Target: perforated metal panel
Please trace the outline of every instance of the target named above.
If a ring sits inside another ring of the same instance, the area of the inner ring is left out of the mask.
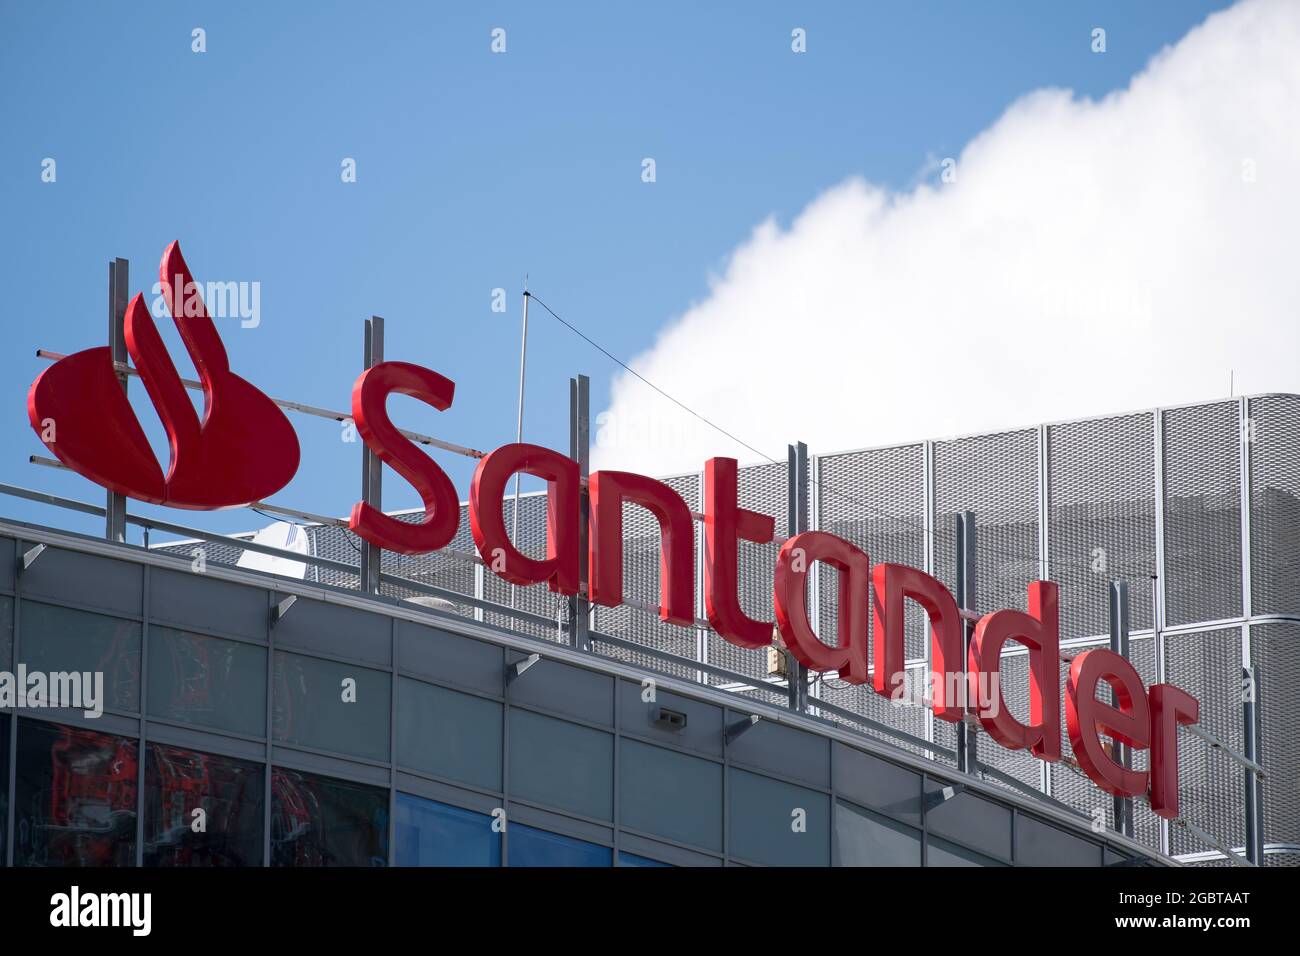
[[[660,570],[661,534],[657,520],[647,509],[625,502],[622,509],[623,532],[623,589],[625,598],[657,607],[660,599]],[[625,605],[617,608],[597,607],[595,613],[595,630],[693,661],[698,659],[699,631],[693,627],[683,627],[662,622],[656,613]],[[698,672],[693,667],[667,662],[655,657],[597,642],[594,646],[599,653],[654,670],[694,680]],[[692,510],[700,510],[700,479],[697,474],[664,479],[664,483],[680,494]],[[700,524],[696,521],[694,551],[697,569],[702,549]],[[701,596],[696,593],[696,616],[700,614]]]
[[[1052,765],[1049,770],[1051,796],[1089,816],[1102,820],[1107,828],[1115,829],[1112,798],[1078,770],[1061,761]],[[1143,799],[1134,799],[1133,804],[1135,838],[1154,849],[1159,847],[1160,822]],[[1155,681],[1155,656],[1151,638],[1131,638],[1129,659],[1147,687]],[[1149,769],[1149,752],[1133,751],[1131,757],[1134,769],[1143,770]],[[1063,696],[1062,701],[1062,754],[1073,754],[1065,725]],[[1067,654],[1076,655],[1092,647],[1109,647],[1108,642],[1091,642],[1085,645],[1069,647]],[[1068,674],[1069,664],[1061,661],[1060,676],[1063,688]]]
[[[1268,773],[1263,785],[1263,831],[1265,844],[1300,845],[1300,740],[1291,704],[1296,687],[1300,685],[1300,623],[1273,623],[1251,626],[1250,633],[1252,663],[1258,668],[1257,699],[1260,710],[1260,761]],[[1267,865],[1297,865],[1300,854],[1266,856]],[[1238,772],[1227,783],[1242,780]]]
[[[1239,455],[1240,415],[1238,402],[1226,402],[1168,410],[1163,415],[1165,570],[1165,623],[1175,625],[1234,618],[1241,614],[1241,479]]]
[[[935,442],[934,449],[935,537],[935,575],[956,593],[955,517],[964,511],[973,511],[976,521],[976,610],[984,613],[1003,608],[1026,609],[1027,584],[1039,578],[1039,464],[1037,429]]]
[[[1096,636],[1107,633],[1109,581],[1123,577],[1130,585],[1131,625],[1135,630],[1151,627],[1150,575],[1156,572],[1155,537],[1154,416],[1142,414],[1055,425],[1048,428],[1049,484],[1049,575],[1060,585],[1062,637],[1066,639]]]
[[[926,524],[924,445],[910,445],[819,457],[818,462],[818,527],[847,539],[868,554],[873,565],[888,562],[924,569]],[[819,626],[822,636],[835,635],[837,623],[838,586],[835,575],[819,572]],[[909,601],[905,630],[905,655],[910,660],[924,658],[927,632],[924,613]]]
[[[1300,548],[1295,543],[1300,540],[1300,398],[1293,396],[1267,396],[1249,400],[1246,428],[1251,464],[1251,540],[1253,613],[1300,614]]]
[[[1200,726],[1238,753],[1242,752],[1241,633],[1239,627],[1198,633],[1166,636],[1165,679],[1198,699],[1200,703]],[[1241,766],[1200,738],[1181,730],[1179,734],[1179,765],[1180,815],[1232,847],[1244,846],[1244,792]],[[1174,827],[1170,831],[1170,850],[1175,855],[1208,849],[1181,827]]]
[[[926,711],[922,708],[895,702],[875,692],[868,685],[852,685],[831,677],[822,681],[818,691],[820,698],[831,704],[864,716],[879,723],[902,731],[916,738],[925,739]],[[924,754],[926,749],[902,741],[897,737],[881,732],[874,728],[854,723],[835,714],[823,713],[827,719],[850,726],[876,739],[882,740],[915,754]],[[925,666],[907,667],[908,686],[917,687],[924,680]]]
[[[557,623],[548,626],[519,620],[506,614],[485,611],[483,619],[485,623],[548,640],[562,642],[565,638],[561,629],[562,616],[567,609],[565,596],[553,593],[545,583],[527,586],[516,586],[489,572],[484,575],[484,600],[546,617]],[[529,557],[544,558],[546,553],[547,499],[544,492],[538,492],[519,496],[519,529],[514,541],[516,548]],[[502,503],[506,530],[512,533],[514,525],[514,499],[512,495]]]
[[[469,522],[467,505],[461,505],[456,535],[446,550],[421,555],[409,556],[387,551],[381,552],[381,569],[384,573],[471,597],[475,595],[475,564],[452,554],[472,555],[476,553]],[[451,599],[433,598],[418,590],[381,582],[379,591],[383,595],[452,611],[466,617],[474,617],[474,606],[468,602],[458,603]],[[393,515],[399,520],[409,523],[418,523],[424,519],[424,511]]]
[[[738,590],[741,608],[753,619],[773,621],[773,585],[776,557],[780,547],[775,544],[761,545],[741,540],[738,544]],[[777,537],[784,538],[787,532],[787,465],[779,463],[743,467],[738,470],[737,502],[740,507],[773,517]],[[707,655],[710,663],[728,670],[760,679],[766,674],[766,656],[763,651],[737,647],[710,631],[707,636]],[[711,675],[710,683],[725,684],[723,679]]]

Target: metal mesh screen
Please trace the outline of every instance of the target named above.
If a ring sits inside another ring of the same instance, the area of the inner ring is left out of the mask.
[[[1237,401],[1168,410],[1163,413],[1165,580],[1165,623],[1171,625],[1229,619],[1241,615],[1241,483],[1239,453],[1240,415]]]
[[[926,712],[923,708],[895,702],[877,693],[867,685],[853,685],[830,677],[821,681],[819,688],[819,697],[831,704],[864,716],[879,723],[902,731],[922,740],[926,739]],[[850,726],[870,736],[916,754],[925,754],[925,748],[907,743],[898,738],[870,727],[854,723],[838,715],[823,712],[822,716],[832,721]],[[917,665],[906,669],[909,686],[919,687],[924,678],[925,666]]]
[[[245,550],[232,544],[202,540],[195,540],[179,543],[165,544],[150,548],[155,552],[174,555],[189,560],[195,560],[195,551],[202,551],[204,562],[234,567]],[[240,534],[240,538],[251,538],[253,534]]]
[[[1289,717],[1288,701],[1296,686],[1300,684],[1300,623],[1272,623],[1250,626],[1252,663],[1257,669],[1257,698],[1260,714],[1260,761],[1268,774],[1263,783],[1263,831],[1265,844],[1300,845],[1300,749],[1294,718]],[[1289,859],[1282,855],[1266,855],[1267,865],[1297,865],[1300,854],[1292,854]],[[1234,786],[1242,779],[1239,772],[1228,778],[1227,785]]]
[[[560,623],[567,608],[565,596],[552,593],[545,583],[527,586],[515,586],[488,572],[484,577],[484,600],[546,617],[557,623],[550,625],[523,621],[509,615],[495,612],[484,612],[483,619],[485,623],[532,636],[557,642],[565,640]],[[547,499],[543,491],[519,496],[519,533],[514,539],[515,548],[529,557],[544,558],[546,551]],[[506,529],[513,532],[515,499],[511,496],[502,503]]]
[[[1109,580],[1126,578],[1130,584],[1131,625],[1134,630],[1151,627],[1150,575],[1155,572],[1155,496],[1153,418],[1149,413],[1054,425],[1048,429],[1049,485],[1049,574],[1060,586],[1062,639],[1097,636],[1107,632]]]
[[[446,550],[421,555],[409,556],[387,551],[381,552],[381,569],[384,573],[471,597],[475,596],[476,567],[473,563],[450,552],[471,555],[476,553],[469,522],[467,505],[461,504],[457,533]],[[468,602],[458,603],[452,599],[434,598],[416,589],[380,582],[380,594],[420,604],[425,604],[473,618],[475,611],[474,606]],[[418,523],[424,519],[424,511],[394,514],[398,520],[410,523]]]
[[[1254,614],[1275,613],[1300,614],[1300,549],[1295,545],[1300,539],[1300,396],[1266,396],[1249,400],[1245,434],[1248,441],[1251,466],[1251,553],[1252,609]]]
[[[924,569],[926,521],[924,445],[918,444],[819,457],[817,488],[819,528],[845,538],[867,553],[873,565],[888,562]],[[822,566],[819,571],[819,631],[824,636],[836,634],[838,586],[835,576]],[[926,654],[926,617],[919,607],[908,601],[905,636],[906,659],[921,660]]]
[[[1050,765],[1049,773],[1051,793],[1054,798],[1091,817],[1103,820],[1106,827],[1113,830],[1115,826],[1112,799],[1075,768],[1061,762]],[[1160,841],[1160,820],[1142,799],[1132,801],[1135,839],[1157,849]],[[1129,659],[1147,687],[1155,681],[1155,657],[1151,637],[1131,638]],[[1145,751],[1132,751],[1131,756],[1134,769],[1145,770],[1149,768],[1149,753]],[[1070,647],[1066,653],[1076,655],[1092,647],[1109,647],[1108,641]],[[1062,754],[1072,754],[1065,726],[1063,697],[1062,702]],[[1063,688],[1068,674],[1069,664],[1063,661],[1060,665],[1060,677]]]
[[[1241,708],[1241,633],[1239,627],[1196,633],[1165,636],[1165,679],[1200,700],[1200,726],[1239,754],[1243,750]],[[1244,846],[1244,800],[1241,765],[1186,731],[1179,731],[1179,767],[1180,815],[1232,848]],[[1210,849],[1179,826],[1170,829],[1170,851],[1176,855]]]
[[[747,615],[758,620],[773,621],[773,582],[776,558],[779,548],[776,544],[761,545],[741,540],[738,544],[738,589],[740,605]],[[785,538],[787,531],[787,466],[779,463],[741,467],[738,471],[737,501],[740,507],[774,517],[776,537]],[[708,663],[761,680],[766,674],[766,656],[763,651],[737,647],[710,631],[706,637]],[[716,676],[709,676],[710,683],[725,684],[725,680]]]
[[[658,605],[660,598],[660,566],[661,534],[657,520],[647,509],[625,502],[622,509],[623,532],[623,589],[625,598],[654,606]],[[595,613],[595,630],[693,661],[698,659],[699,631],[693,627],[683,627],[662,622],[657,613],[623,605],[617,608],[597,607]],[[597,642],[595,646],[600,653],[647,668],[691,679],[695,678],[697,671],[692,667],[664,661],[656,657]],[[700,511],[701,482],[698,474],[662,479],[681,496],[692,510]],[[696,569],[702,551],[701,524],[694,522]],[[700,615],[700,595],[696,589],[696,616]]]
[[[935,442],[934,449],[935,539],[935,575],[956,593],[955,519],[962,511],[973,511],[976,521],[976,610],[983,613],[1002,608],[1026,609],[1026,584],[1039,578],[1039,499],[1038,437],[1036,429]]]

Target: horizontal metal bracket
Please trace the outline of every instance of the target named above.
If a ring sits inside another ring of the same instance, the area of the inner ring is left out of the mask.
[[[40,543],[23,553],[19,573],[30,568],[31,566],[47,548],[46,544]]]
[[[521,676],[526,671],[540,660],[540,653],[532,653],[525,658],[507,666],[505,676],[505,681],[507,685],[511,684]]]
[[[271,611],[270,623],[273,626],[283,619],[288,612],[297,601],[297,595],[289,595],[277,604]]]
[[[747,717],[728,725],[724,730],[724,739],[727,744],[731,744],[736,739],[755,725],[762,719],[761,715],[751,715]]]

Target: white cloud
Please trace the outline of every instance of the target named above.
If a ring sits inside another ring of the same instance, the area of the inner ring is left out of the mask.
[[[633,366],[653,383],[765,453],[783,458],[786,443],[804,439],[817,452],[1030,424],[1047,420],[1225,396],[1233,368],[1238,391],[1300,391],[1300,269],[1296,231],[1300,220],[1300,2],[1255,0],[1217,14],[1154,59],[1126,88],[1096,102],[1053,89],[1029,93],[965,147],[958,159],[956,182],[894,193],[853,178],[814,199],[786,230],[764,221],[733,254],[705,300],[691,306]],[[709,455],[757,458],[624,373],[614,380],[610,408],[598,418],[596,464],[658,474],[697,469]]]

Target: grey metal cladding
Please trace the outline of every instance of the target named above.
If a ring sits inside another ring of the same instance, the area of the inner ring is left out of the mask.
[[[1051,425],[1048,430],[1049,572],[1061,589],[1061,622],[1063,639],[1097,636],[1108,632],[1108,582],[1119,577],[1130,582],[1131,626],[1136,630],[1151,627],[1150,576],[1156,572],[1155,535],[1155,455],[1153,414],[1146,413]]]
[[[623,535],[623,592],[626,599],[657,607],[660,599],[661,532],[657,521],[649,510],[625,501],[622,507]],[[656,611],[624,605],[614,608],[598,606],[595,613],[597,631],[691,660],[698,659],[699,633],[695,627],[671,624],[661,621]],[[600,653],[649,669],[693,679],[698,671],[686,664],[677,664],[646,654],[597,642]],[[700,480],[698,475],[686,475],[663,480],[696,512],[700,507]],[[694,521],[694,556],[702,554],[701,525]],[[701,597],[696,593],[696,616],[700,615]]]
[[[1165,622],[1166,626],[1235,618],[1242,613],[1242,554],[1239,444],[1241,431],[1238,402],[1228,401],[1213,404],[1169,409],[1163,413],[1165,580]]]
[[[1257,698],[1261,715],[1260,758],[1268,773],[1263,784],[1263,828],[1265,844],[1300,846],[1300,790],[1296,787],[1300,778],[1300,736],[1297,732],[1294,712],[1289,706],[1290,696],[1300,684],[1300,622],[1252,624],[1250,630],[1252,660],[1258,667]],[[1300,865],[1300,853],[1293,853],[1288,860],[1266,858],[1269,865]],[[1242,777],[1239,771],[1227,779],[1234,787]]]
[[[814,492],[818,498],[819,529],[837,534],[864,550],[874,564],[889,562],[920,568],[925,567],[926,505],[925,500],[925,445],[915,444],[826,456],[818,458],[819,482]],[[837,573],[824,566],[819,568],[819,630],[829,641],[836,632],[838,595]],[[905,627],[905,655],[910,661],[925,656],[926,629],[925,617],[920,608],[909,601]]]
[[[1236,627],[1188,634],[1166,635],[1166,680],[1188,692],[1200,701],[1199,725],[1239,754],[1243,749],[1241,658],[1241,628]],[[1244,795],[1240,765],[1201,738],[1182,732],[1179,738],[1179,771],[1180,815],[1232,847],[1244,846]],[[1204,845],[1179,826],[1170,828],[1170,850],[1175,855],[1205,850]]]
[[[981,613],[1003,608],[1026,609],[1028,583],[1039,578],[1038,553],[1039,549],[1038,436],[1035,428],[943,441],[934,443],[935,533],[935,575],[952,590],[956,585],[954,518],[965,510],[975,513],[977,531],[976,608]]]
[[[506,614],[485,611],[483,619],[486,624],[560,643],[563,638],[560,624],[566,598],[551,591],[546,583],[524,586],[512,585],[493,573],[484,575],[484,600],[539,615],[556,622],[553,626],[524,621]],[[547,500],[545,494],[521,495],[519,502],[519,533],[514,542],[519,551],[531,557],[544,559],[546,552]],[[513,529],[515,500],[511,497],[505,500],[503,510],[506,529]]]
[[[1245,430],[1251,464],[1250,487],[1252,613],[1257,614],[1300,614],[1300,509],[1300,396],[1276,395],[1249,399]]]
[[[773,580],[778,547],[775,543],[763,545],[741,540],[738,544],[738,596],[741,609],[752,619],[773,621]],[[737,500],[740,507],[773,517],[776,538],[786,537],[787,487],[787,469],[784,463],[739,467],[737,477]],[[710,630],[706,635],[708,663],[762,680],[766,673],[766,658],[762,652],[736,647]],[[713,675],[709,681],[715,685],[729,683],[724,679]]]

